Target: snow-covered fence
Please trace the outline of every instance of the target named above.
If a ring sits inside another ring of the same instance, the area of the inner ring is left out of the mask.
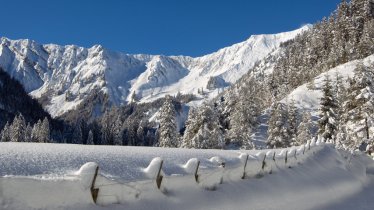
[[[260,178],[269,174],[273,174],[280,170],[285,170],[289,168],[296,167],[304,162],[312,155],[322,148],[323,142],[316,142],[312,140],[303,146],[281,149],[277,149],[265,151],[261,151],[252,156],[251,151],[240,151],[236,162],[232,160],[228,162],[219,157],[213,157],[203,163],[197,158],[191,158],[184,164],[180,165],[182,172],[178,175],[168,174],[167,171],[163,171],[163,165],[168,163],[159,157],[152,159],[147,167],[143,171],[149,179],[157,183],[154,189],[159,190],[163,193],[167,193],[169,189],[178,187],[172,183],[185,182],[189,179],[202,188],[209,190],[217,190],[218,186],[224,181],[237,181],[243,179]],[[125,184],[112,180],[107,182],[111,182],[111,187],[101,191],[100,185],[91,185],[98,187],[97,203],[102,205],[126,202],[124,197],[130,190],[115,190],[111,191],[108,189]],[[137,181],[130,186],[138,192],[135,197],[152,190],[151,182],[143,181]],[[105,177],[100,176],[102,184],[104,181]],[[206,164],[211,164],[208,168]],[[110,192],[112,196],[108,196]],[[187,179],[187,177],[192,177]],[[124,186],[128,188],[129,186]]]
[[[170,159],[158,157],[154,158],[149,157],[149,162],[144,161],[138,168],[136,179],[132,178],[126,179],[126,174],[115,177],[105,171],[105,165],[101,165],[91,162],[84,164],[77,172],[62,177],[60,181],[56,182],[48,180],[38,180],[25,178],[13,180],[13,178],[6,179],[4,183],[12,183],[8,186],[13,186],[18,182],[23,183],[30,182],[30,186],[37,186],[41,185],[46,188],[45,192],[60,195],[59,192],[54,192],[53,189],[58,189],[61,183],[65,192],[70,189],[75,196],[71,195],[74,202],[89,203],[94,203],[101,205],[132,202],[140,196],[148,196],[152,193],[168,193],[180,188],[191,187],[192,190],[197,187],[209,190],[218,190],[221,182],[229,182],[266,176],[276,176],[278,171],[296,167],[298,164],[302,164],[321,149],[324,143],[313,140],[302,146],[289,148],[258,151],[257,154],[252,151],[238,151],[237,153],[232,151],[222,151],[211,153],[213,157],[205,156],[197,156],[191,155],[193,158],[187,159],[183,158],[184,163],[177,164],[183,159],[172,162]],[[26,200],[28,199],[26,195],[29,191],[25,190],[24,196]],[[63,201],[53,200],[54,204],[59,202],[63,204]],[[214,156],[217,154],[223,156]]]

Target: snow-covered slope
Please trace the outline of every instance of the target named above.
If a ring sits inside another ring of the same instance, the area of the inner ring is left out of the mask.
[[[313,84],[314,88],[312,89],[308,88],[308,84],[303,84],[305,85],[300,86],[291,92],[282,102],[290,102],[292,98],[295,100],[295,104],[299,109],[303,109],[315,111],[319,110],[320,104],[320,99],[322,96],[321,88],[322,88],[324,80],[327,74],[331,80],[334,85],[336,78],[338,74],[342,79],[342,81],[346,83],[347,79],[354,77],[354,70],[359,62],[361,62],[365,65],[369,66],[370,64],[374,62],[374,55],[372,55],[365,58],[366,59],[352,61],[338,66],[326,72],[321,74],[313,79]],[[347,86],[349,84],[344,84]]]
[[[301,146],[294,157],[294,148],[287,149],[289,155],[285,164],[286,149],[276,151],[275,162],[272,151],[240,151],[200,150],[130,147],[96,146],[52,144],[14,143],[0,143],[0,158],[7,160],[0,162],[0,209],[73,209],[77,210],[94,209],[244,209],[363,209],[371,209],[373,205],[374,161],[365,155],[358,153],[354,155],[334,149],[332,145],[311,144],[311,151]],[[90,190],[96,166],[101,167],[94,186],[99,189],[97,205],[93,203]],[[162,173],[163,177],[160,191],[156,188],[155,178],[162,159],[164,160]],[[194,173],[198,160],[202,161],[198,173],[199,184],[195,182]],[[247,174],[246,179],[241,179],[247,154],[249,154],[246,170]],[[265,153],[267,155],[265,167],[261,168]],[[226,168],[219,167],[220,161],[225,161]]]
[[[348,78],[352,78],[354,75],[354,70],[359,62],[363,62],[363,64],[368,66],[374,62],[374,55],[372,55],[365,58],[366,59],[352,61],[338,66],[327,71],[319,75],[313,79],[310,83],[302,85],[293,90],[289,95],[284,98],[281,102],[287,104],[294,100],[296,107],[302,112],[306,111],[310,112],[314,120],[318,119],[318,112],[320,105],[320,98],[322,97],[322,93],[321,88],[326,75],[328,75],[334,86],[335,80],[337,75],[339,75],[344,83],[345,86],[348,86],[347,81]],[[252,137],[254,141],[257,146],[264,146],[267,138],[267,133],[269,114],[269,110],[264,110],[263,114],[259,118],[259,122],[260,124],[257,128]],[[272,71],[272,67],[268,68],[265,67],[266,71]],[[313,87],[313,89],[307,88],[311,86]]]
[[[42,98],[47,110],[54,116],[58,116],[69,110],[73,109],[91,94],[100,91],[108,94],[110,101],[115,104],[125,103],[129,101],[132,93],[136,93],[138,99],[142,102],[151,101],[169,94],[173,95],[179,92],[197,94],[197,90],[203,88],[205,93],[202,98],[212,97],[221,89],[237,80],[252,68],[256,62],[262,59],[271,52],[277,49],[281,43],[293,38],[301,32],[310,29],[309,25],[294,31],[271,35],[258,35],[252,36],[247,40],[205,56],[194,58],[186,56],[138,55],[131,55],[108,50],[97,44],[89,49],[72,45],[62,46],[52,44],[42,45],[30,40],[12,40],[5,38],[1,38],[0,51],[0,66],[22,83],[27,91],[36,98]],[[209,81],[215,81],[216,86],[207,91],[207,85]]]

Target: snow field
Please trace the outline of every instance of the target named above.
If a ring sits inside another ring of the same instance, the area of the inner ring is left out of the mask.
[[[311,148],[304,151],[304,146],[279,150],[255,151],[191,150],[125,147],[123,151],[133,150],[133,153],[119,155],[116,151],[116,147],[109,147],[81,146],[88,147],[80,152],[92,149],[89,153],[90,159],[99,160],[98,163],[92,162],[84,163],[77,172],[65,167],[66,162],[75,165],[88,159],[76,159],[83,154],[73,156],[73,151],[69,151],[71,145],[7,143],[1,143],[0,155],[9,150],[12,155],[7,160],[13,160],[13,168],[8,168],[7,161],[0,162],[0,168],[2,175],[0,179],[0,205],[6,209],[14,209],[41,208],[51,209],[69,206],[73,206],[78,209],[82,206],[90,206],[95,205],[90,190],[92,185],[96,168],[100,169],[93,188],[99,189],[96,205],[103,206],[115,204],[127,204],[141,201],[157,194],[174,198],[173,192],[183,189],[189,189],[197,192],[204,189],[211,191],[220,190],[220,184],[225,183],[237,182],[242,179],[260,178],[270,173],[275,173],[290,167],[294,167],[310,158],[323,148],[322,144],[318,146],[314,144]],[[107,156],[100,157],[102,151],[107,151],[109,156],[118,158],[125,163],[136,152],[145,156],[137,158],[139,165],[126,165],[127,173],[122,174],[123,170],[120,169],[115,160]],[[47,149],[34,154],[31,163],[23,158],[28,149],[43,147]],[[58,158],[49,160],[50,156],[72,156],[75,161]],[[155,182],[159,172],[163,178],[159,190]],[[143,163],[153,155],[158,156],[150,160],[148,165]],[[25,163],[33,170],[17,170],[25,167]],[[48,174],[37,173],[48,168]],[[18,152],[12,153],[14,148],[18,148]],[[47,153],[53,149],[55,153]],[[160,155],[161,150],[164,154]]]

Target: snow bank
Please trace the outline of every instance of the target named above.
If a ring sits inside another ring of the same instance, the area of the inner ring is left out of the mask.
[[[162,158],[158,157],[155,157],[150,163],[147,168],[143,169],[143,171],[147,176],[148,178],[152,179],[156,178],[159,173],[161,174],[159,175],[165,174],[162,171],[162,166],[163,162]]]
[[[190,174],[194,174],[196,171],[196,169],[199,163],[199,160],[196,158],[192,158],[188,160],[186,164],[182,166],[187,173]]]
[[[25,176],[19,175],[1,175],[0,180],[0,209],[101,209],[108,204],[110,209],[219,209],[248,209],[248,205],[253,209],[317,209],[321,206],[329,204],[356,193],[363,189],[368,182],[369,172],[374,169],[373,161],[358,154],[349,154],[335,150],[329,145],[315,145],[310,148],[303,146],[279,150],[257,151],[244,151],[186,150],[172,149],[174,162],[169,162],[168,156],[149,159],[147,156],[138,156],[142,163],[148,162],[148,168],[134,167],[126,170],[138,170],[148,179],[133,179],[125,181],[101,169],[101,165],[95,162],[86,163],[78,170],[62,176],[57,174]],[[162,182],[163,190],[158,190],[154,179],[163,161],[163,168],[180,173],[180,177],[163,171],[164,178]],[[18,151],[14,150],[13,158],[17,159],[28,144],[1,143],[0,154],[10,148],[17,147]],[[90,190],[93,175],[98,165],[100,169],[95,184],[95,188],[99,189],[97,205],[94,204]],[[203,168],[199,172],[199,179],[197,184],[190,176],[195,170],[200,160]],[[109,153],[114,147],[98,147],[97,150],[104,150]],[[113,159],[105,160],[112,167],[122,167],[110,163]],[[3,173],[5,168],[3,160],[0,164]],[[199,158],[184,158],[193,155],[200,156]],[[54,155],[63,156],[58,149]],[[97,156],[96,152],[91,153],[92,157]],[[168,149],[160,149],[167,154]],[[155,149],[151,155],[158,154]],[[243,172],[246,180],[242,180]],[[183,160],[185,164],[178,164]],[[209,192],[216,189],[216,193]],[[66,144],[60,147],[68,147]],[[42,154],[34,154],[35,157]],[[136,148],[142,150],[146,148]],[[287,153],[287,163],[285,160]]]
[[[89,162],[85,164],[75,173],[73,173],[79,177],[80,177],[82,185],[83,185],[84,189],[87,189],[91,187],[93,180],[94,175],[96,174],[96,170],[98,169],[98,164],[93,162]]]

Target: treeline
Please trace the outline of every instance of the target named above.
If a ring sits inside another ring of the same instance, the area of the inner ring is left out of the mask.
[[[11,125],[7,122],[0,134],[0,142],[31,142],[50,143],[51,139],[50,124],[48,119],[46,118],[42,121],[40,120],[32,126],[29,122],[26,125],[26,121],[22,114],[16,116]]]
[[[65,143],[84,144],[107,145],[151,146],[155,146],[164,145],[159,140],[159,134],[162,130],[157,122],[162,122],[164,115],[163,106],[167,100],[170,107],[169,111],[173,116],[174,122],[177,115],[183,115],[183,105],[196,98],[192,95],[183,95],[179,93],[177,95],[159,99],[149,103],[136,103],[135,100],[127,104],[117,107],[109,104],[105,95],[96,94],[91,101],[85,101],[74,111],[67,113],[64,117],[66,124],[60,142]],[[176,136],[183,135],[184,127],[177,129],[176,125],[172,127]],[[149,119],[157,114],[156,121]],[[99,112],[98,114],[94,112]]]

